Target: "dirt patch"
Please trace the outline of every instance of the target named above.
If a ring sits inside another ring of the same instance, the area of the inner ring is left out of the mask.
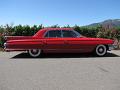
[[[2,48],[0,48],[0,51],[4,51],[4,49]]]

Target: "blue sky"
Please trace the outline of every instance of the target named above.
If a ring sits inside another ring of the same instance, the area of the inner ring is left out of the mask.
[[[61,26],[67,25],[68,24],[72,26],[76,24],[82,26],[82,25],[86,25],[97,22],[100,22],[107,19],[115,19],[120,18],[120,0],[0,0],[0,25],[4,25],[7,23],[13,23],[16,25],[20,24],[24,25],[29,24],[27,25],[32,25],[36,24],[38,25],[42,24],[46,26],[54,25],[57,24]]]

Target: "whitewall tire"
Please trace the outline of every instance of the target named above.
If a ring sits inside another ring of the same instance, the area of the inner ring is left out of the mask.
[[[104,45],[98,45],[95,50],[95,54],[98,56],[102,56],[106,55],[107,51],[107,47]]]
[[[32,57],[36,57],[40,56],[41,52],[41,50],[39,49],[31,49],[29,50],[28,51],[29,55]]]

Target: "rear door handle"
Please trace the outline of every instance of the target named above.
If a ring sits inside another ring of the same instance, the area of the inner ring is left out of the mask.
[[[47,44],[47,42],[45,41],[43,41],[43,44]]]
[[[64,41],[65,44],[69,44],[67,40]]]

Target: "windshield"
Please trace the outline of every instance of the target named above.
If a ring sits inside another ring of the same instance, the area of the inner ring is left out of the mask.
[[[82,35],[76,31],[74,30],[72,30],[76,33],[77,37],[81,37]]]

